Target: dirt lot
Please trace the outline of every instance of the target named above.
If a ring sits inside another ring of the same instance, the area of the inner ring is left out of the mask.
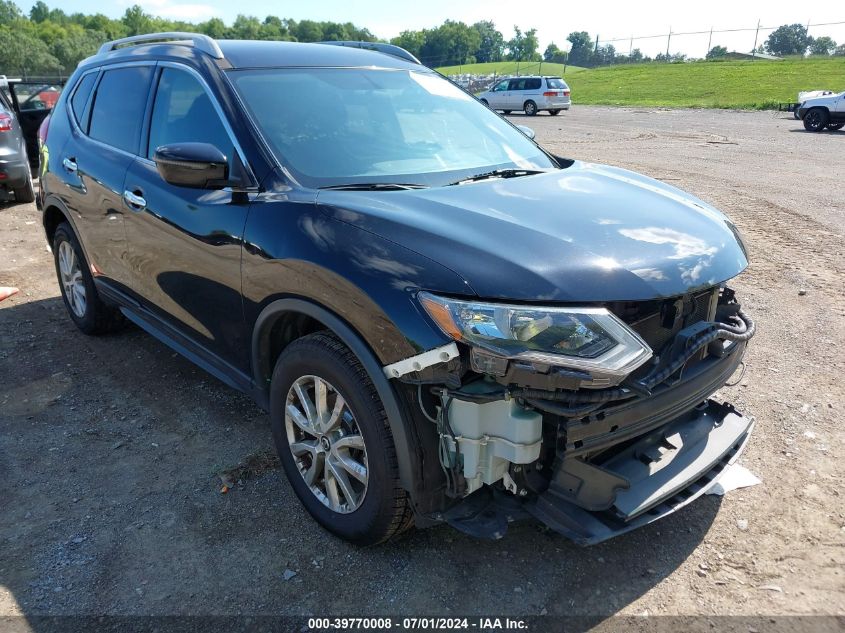
[[[325,533],[305,514],[273,460],[267,414],[136,328],[104,339],[81,336],[66,317],[34,205],[0,205],[0,285],[19,285],[23,292],[0,306],[0,615],[21,614],[540,614],[845,614],[845,466],[843,460],[845,396],[845,133],[808,134],[790,117],[769,113],[627,109],[577,107],[559,116],[512,117],[535,128],[540,142],[561,155],[630,167],[688,190],[728,212],[744,233],[753,263],[734,285],[759,327],[741,383],[719,392],[757,420],[756,432],[742,460],[764,483],[720,498],[706,497],[663,521],[587,550],[529,523],[513,526],[503,541],[479,542],[445,527],[413,532],[386,546],[358,550]],[[240,485],[221,495],[218,472],[245,463]]]

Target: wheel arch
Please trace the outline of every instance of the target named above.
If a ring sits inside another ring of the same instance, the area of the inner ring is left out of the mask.
[[[256,389],[256,398],[265,409],[269,404],[269,384],[276,361],[286,346],[300,337],[319,330],[329,330],[353,352],[369,375],[383,404],[394,440],[398,462],[400,481],[403,488],[409,492],[414,500],[417,477],[414,473],[419,472],[419,451],[407,420],[404,404],[383,372],[381,363],[364,338],[339,316],[319,304],[297,297],[272,300],[259,314],[253,331],[251,345],[252,371]]]
[[[57,227],[63,222],[67,222],[71,227],[82,245],[81,238],[70,213],[62,202],[54,196],[48,196],[44,202],[42,214],[42,222],[49,248],[52,250],[53,241]]]

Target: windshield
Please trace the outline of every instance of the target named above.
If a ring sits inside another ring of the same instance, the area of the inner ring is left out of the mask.
[[[456,86],[430,72],[360,68],[291,68],[229,71],[232,82],[277,159],[306,187],[335,186],[350,183],[406,183],[430,186],[445,185],[460,178],[500,168],[551,169],[556,167],[552,160],[519,131]]]

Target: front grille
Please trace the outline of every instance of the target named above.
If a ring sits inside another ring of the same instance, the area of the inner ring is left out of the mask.
[[[629,324],[631,328],[645,340],[656,354],[659,354],[681,329],[698,322],[713,319],[718,298],[718,287],[698,293],[671,298],[656,304],[656,311]]]

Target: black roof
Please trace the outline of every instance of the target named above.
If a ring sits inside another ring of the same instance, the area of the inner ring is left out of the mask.
[[[222,62],[224,67],[239,68],[302,67],[371,67],[422,70],[420,65],[383,52],[347,46],[277,41],[227,40],[211,40],[207,38],[208,43],[197,46],[187,39],[172,41],[137,42],[107,50],[112,43],[105,44],[98,53],[80,62],[80,66],[87,66],[106,61],[124,61],[128,58],[136,59],[175,58],[186,60],[203,57],[207,60]],[[219,47],[217,55],[209,53],[208,46]],[[224,59],[218,59],[221,52]]]
[[[373,66],[391,68],[421,70],[420,66],[385,53],[357,48],[319,44],[273,41],[229,40],[217,40],[226,60],[235,68],[276,67],[290,66],[305,67],[356,67]]]

